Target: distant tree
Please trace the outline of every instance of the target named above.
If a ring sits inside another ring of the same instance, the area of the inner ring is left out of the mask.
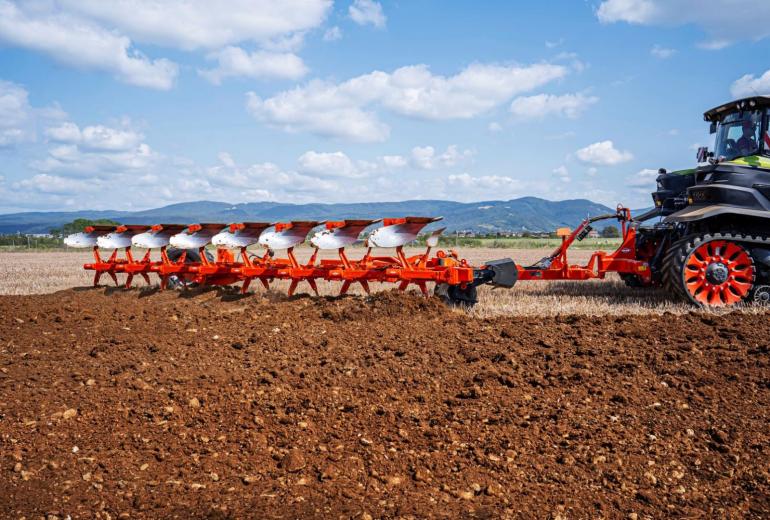
[[[86,227],[94,225],[119,225],[119,223],[108,219],[99,219],[93,220],[80,218],[64,225],[60,228],[54,228],[50,231],[52,235],[60,237],[75,233],[82,232]]]
[[[615,226],[605,226],[601,232],[601,237],[606,238],[616,238],[620,237],[620,234],[618,230]]]

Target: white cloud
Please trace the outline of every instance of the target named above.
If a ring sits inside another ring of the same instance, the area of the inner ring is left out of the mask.
[[[263,42],[258,44],[261,49],[269,52],[278,53],[295,53],[302,49],[304,45],[305,31],[300,31],[298,32],[285,34]]]
[[[659,174],[657,169],[643,169],[628,178],[626,184],[631,187],[647,189],[643,191],[654,191],[656,184],[656,180]]]
[[[41,124],[50,124],[66,117],[66,113],[56,104],[45,107],[32,107],[29,103],[27,90],[21,85],[8,81],[0,80],[0,148],[15,148],[22,144],[35,142],[37,138],[36,127]]]
[[[409,154],[382,155],[366,160],[352,158],[342,151],[322,152],[311,150],[299,156],[294,169],[287,169],[270,162],[240,163],[228,152],[222,150],[213,166],[155,152],[145,141],[142,134],[131,127],[131,122],[126,119],[115,125],[79,125],[71,121],[59,121],[44,128],[46,154],[28,163],[29,171],[24,179],[0,183],[0,199],[8,202],[0,205],[4,210],[57,209],[64,207],[106,209],[141,209],[185,201],[204,200],[224,200],[239,202],[262,200],[301,203],[323,200],[328,202],[390,200],[401,199],[406,192],[420,193],[427,189],[434,193],[441,194],[447,178],[437,179],[432,175],[406,175],[406,171],[418,171]],[[449,145],[442,153],[431,149],[426,166],[435,168],[460,164],[472,153]],[[459,177],[453,186],[466,195],[478,197],[489,192],[490,186],[511,184],[494,176],[482,176],[473,182],[474,189],[464,190],[458,186],[465,177]],[[367,182],[344,182],[345,180],[366,178]]]
[[[226,153],[221,164],[204,169],[203,177],[194,168],[190,173],[189,178],[198,182],[198,186],[193,188],[199,191],[204,190],[210,195],[226,200],[263,200],[267,199],[294,202],[321,199],[339,191],[340,187],[332,180],[282,169],[278,165],[269,162],[246,165],[239,165]],[[220,160],[224,157],[220,153]]]
[[[655,44],[652,48],[650,52],[654,57],[661,59],[667,59],[673,56],[677,52],[676,49],[668,48]]]
[[[323,40],[328,42],[340,40],[342,37],[342,32],[338,25],[330,28],[325,31],[323,36]]]
[[[345,154],[341,152],[321,153],[313,151],[307,151],[298,158],[299,171],[308,174],[320,177],[337,177],[354,178],[361,177],[365,175],[357,165]]]
[[[638,207],[652,206],[652,202],[649,195],[656,190],[656,180],[659,174],[657,169],[643,169],[635,174],[629,175],[626,179],[627,190],[631,193],[626,197],[627,203],[634,204]]]
[[[386,155],[381,157],[382,162],[387,169],[400,169],[406,167],[408,163],[407,159],[400,155]]]
[[[374,73],[362,83],[382,88],[380,94],[383,105],[396,113],[419,118],[437,120],[471,118],[483,113],[519,93],[528,91],[565,76],[567,72],[566,67],[542,63],[523,67],[479,64],[472,64],[455,76],[447,77],[432,74],[426,65],[403,67],[390,74]],[[355,82],[363,77],[350,80]]]
[[[253,92],[247,93],[247,109],[256,118],[291,132],[309,132],[323,136],[343,138],[359,142],[375,142],[387,140],[390,132],[389,127],[378,120],[375,114],[361,109],[359,106],[349,105],[342,95],[330,91],[331,87],[314,80],[308,86],[284,92],[274,97],[263,100]]]
[[[569,94],[559,96],[544,94],[516,98],[510,105],[510,111],[514,118],[523,120],[536,119],[542,119],[547,116],[554,115],[563,116],[573,119],[577,118],[592,105],[598,102],[599,98],[595,96],[588,96],[581,93]]]
[[[437,155],[435,149],[431,146],[419,147],[414,147],[411,152],[412,164],[417,168],[425,170],[430,170],[438,168],[450,168],[472,157],[473,153],[471,150],[467,150],[459,151],[457,145],[451,145],[442,153]]]
[[[502,125],[499,123],[494,121],[489,123],[487,128],[489,132],[493,133],[497,133],[502,131],[503,129]]]
[[[0,1],[0,39],[10,44],[45,53],[57,60],[66,64],[110,72],[121,81],[139,86],[165,90],[171,88],[178,73],[178,65],[166,59],[152,60],[132,48],[130,40],[87,21],[56,10],[34,9],[30,3],[28,12],[7,1]]]
[[[30,166],[39,172],[56,176],[85,178],[90,177],[104,178],[129,173],[135,175],[139,171],[155,165],[162,159],[145,143],[143,135],[127,126],[118,128],[102,125],[89,125],[82,128],[71,122],[66,122],[45,129],[44,134],[51,143],[46,158],[31,161]]]
[[[477,116],[504,102],[517,94],[532,90],[566,75],[569,71],[565,66],[542,63],[528,66],[512,66],[472,64],[456,75],[448,77],[433,74],[426,65],[407,66],[397,69],[391,73],[376,71],[339,83],[314,80],[304,86],[283,92],[264,100],[251,91],[247,97],[247,109],[258,119],[290,131],[305,131],[325,136],[338,137],[363,142],[384,141],[389,135],[389,127],[380,121],[370,107],[377,105],[400,115],[429,120],[465,119]]]
[[[370,24],[378,28],[383,28],[386,23],[386,17],[383,12],[382,7],[379,2],[372,0],[354,0],[348,10],[350,18],[355,22],[360,25]]]
[[[11,147],[27,140],[28,138],[27,134],[23,130],[16,128],[8,128],[0,130],[0,148],[4,148]]]
[[[82,135],[78,126],[71,122],[65,122],[58,126],[47,128],[44,133],[51,141],[66,143],[78,143],[82,140]]]
[[[597,15],[600,21],[604,23],[611,23],[620,21],[624,21],[629,23],[644,24],[651,23],[661,16],[661,9],[654,0],[606,0],[602,2],[597,11]]]
[[[29,116],[30,108],[28,101],[28,92],[22,87],[14,83],[0,80],[0,125],[7,127],[11,127],[18,126],[26,122]]]
[[[554,41],[548,40],[545,41],[545,47],[549,49],[553,49],[560,46],[564,44],[564,38],[558,38],[560,39]]]
[[[567,183],[571,181],[571,176],[570,178],[569,170],[563,164],[552,171],[558,179],[563,182]]]
[[[214,84],[219,85],[225,77],[247,77],[257,79],[268,78],[299,79],[307,73],[307,68],[300,57],[292,53],[282,53],[259,50],[249,53],[239,47],[230,46],[208,55],[206,59],[218,61],[218,66],[212,69],[199,70],[199,74]]]
[[[580,149],[576,152],[578,159],[585,163],[600,166],[612,166],[633,160],[633,156],[630,152],[617,150],[611,140],[606,140],[600,142],[594,143],[584,148]]]
[[[187,0],[183,2],[160,2],[153,0],[58,0],[70,11],[118,29],[137,41],[187,50],[204,49],[216,49],[246,41],[258,43],[274,41],[295,33],[318,27],[326,17],[332,4],[332,0],[230,0],[225,3],[206,0]]]
[[[746,74],[734,82],[731,87],[731,93],[735,99],[736,98],[748,97],[758,95],[770,95],[770,69],[757,78],[751,74]]]
[[[140,146],[143,136],[131,130],[118,129],[95,124],[94,126],[86,126],[82,131],[82,140],[81,145],[84,150],[94,151],[117,152],[131,150]]]
[[[701,44],[703,48],[720,49],[736,41],[748,39],[757,40],[770,36],[770,27],[766,24],[750,24],[751,20],[763,20],[770,17],[770,3],[765,0],[712,0],[706,5],[700,0],[603,0],[597,11],[597,17],[603,23],[624,22],[641,25],[676,26],[694,24],[702,28],[711,39]]]
[[[82,130],[75,124],[71,122],[65,122],[58,126],[46,128],[45,134],[51,141],[76,145],[81,149],[87,151],[110,152],[118,152],[131,150],[137,148],[141,143],[144,137],[140,134],[130,129],[121,129],[98,125],[86,126]]]
[[[66,177],[82,177],[96,176],[100,178],[112,177],[130,172],[136,174],[154,165],[161,158],[146,144],[142,143],[133,149],[116,152],[110,151],[87,150],[74,145],[62,145],[49,149],[47,158],[41,160],[31,161],[30,166],[35,170],[45,173],[53,173]]]
[[[507,176],[487,175],[476,176],[466,173],[448,175],[447,180],[448,187],[463,200],[468,200],[479,197],[484,198],[504,199],[519,193],[522,187],[523,182]]]
[[[228,167],[235,167],[235,162],[231,155],[229,153],[225,152],[219,152],[218,157],[222,163],[223,164]]]
[[[34,138],[34,135],[29,128],[33,111],[28,102],[28,92],[22,87],[14,83],[0,80],[0,148],[9,147]]]
[[[219,67],[207,72],[211,80],[217,82],[228,76],[299,78],[305,73],[305,66],[294,52],[302,46],[304,32],[322,24],[332,4],[331,0],[231,0],[225,5],[205,0],[190,0],[183,2],[158,2],[154,0],[67,0],[28,2],[0,0],[0,41],[45,54],[62,63],[76,67],[108,72],[121,81],[138,86],[166,90],[171,89],[180,70],[177,64],[165,58],[152,59],[138,50],[133,42],[186,50],[204,49],[214,51],[212,58],[219,61]],[[238,42],[252,42],[260,48],[253,53],[236,52]]]
[[[14,184],[14,189],[31,190],[39,193],[61,195],[67,195],[87,193],[92,193],[103,187],[94,179],[82,180],[63,177],[55,175],[45,174],[38,174],[26,179],[24,179]]]
[[[431,170],[439,168],[451,168],[460,164],[471,157],[474,153],[469,150],[459,151],[456,145],[449,145],[444,152],[437,154],[433,146],[413,147],[409,160],[402,155],[389,155],[379,156],[371,160],[354,160],[341,151],[333,152],[325,152],[307,151],[298,158],[298,171],[303,174],[324,178],[342,177],[347,178],[360,178],[375,175],[379,175],[408,168],[423,170]]]

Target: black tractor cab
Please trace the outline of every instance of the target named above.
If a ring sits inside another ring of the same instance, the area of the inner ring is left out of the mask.
[[[698,150],[698,163],[720,163],[734,161],[742,159],[750,165],[762,166],[762,157],[770,158],[770,130],[768,122],[770,118],[770,96],[756,96],[731,102],[712,109],[704,113],[704,120],[710,123],[710,133],[715,134],[715,143],[714,150],[710,151],[705,147]]]

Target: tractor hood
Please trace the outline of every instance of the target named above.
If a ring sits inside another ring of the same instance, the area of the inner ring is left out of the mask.
[[[768,218],[768,211],[763,209],[756,209],[717,204],[710,204],[706,205],[693,205],[689,206],[684,209],[672,214],[665,218],[664,222],[692,222],[706,219],[720,215],[733,214],[738,214],[751,217]]]

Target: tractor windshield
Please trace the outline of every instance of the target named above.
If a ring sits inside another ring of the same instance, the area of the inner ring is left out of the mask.
[[[730,114],[724,117],[718,127],[715,143],[715,157],[724,160],[729,160],[754,155],[759,152],[762,136],[762,111],[745,111]]]
[[[763,155],[770,156],[770,109],[767,109],[765,120],[764,132],[763,139],[764,146],[763,147]]]

